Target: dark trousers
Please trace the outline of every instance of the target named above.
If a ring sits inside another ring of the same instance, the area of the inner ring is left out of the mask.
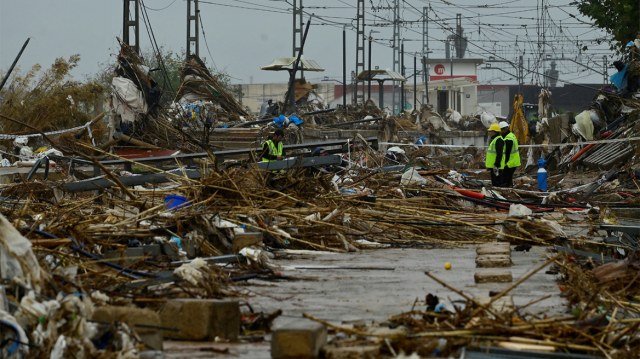
[[[511,168],[510,168],[506,166],[505,167],[502,172],[502,176],[503,186],[506,187],[513,187],[513,178],[515,171],[517,167]]]
[[[501,169],[497,175],[496,175],[492,169],[490,173],[491,173],[491,180],[492,186],[497,187],[502,186],[503,179],[502,178],[502,171]]]

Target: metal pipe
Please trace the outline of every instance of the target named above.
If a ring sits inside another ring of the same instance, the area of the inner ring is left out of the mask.
[[[12,64],[7,73],[0,84],[0,90],[2,90],[2,89],[9,77],[11,73],[26,47],[30,40],[30,38],[28,38],[25,42],[19,53]]]
[[[360,123],[377,121],[383,119],[380,117],[376,117],[378,118],[365,119],[339,123],[324,125],[322,126],[325,127],[338,127],[347,126],[353,124]]]
[[[383,86],[384,80],[378,80],[379,88],[379,107],[381,110],[385,107],[384,106],[383,100],[384,92]]]
[[[404,85],[405,81],[401,81],[401,92],[400,100],[401,102],[400,107],[400,111],[402,114],[405,110],[405,92]],[[402,77],[405,78],[404,54],[404,38],[401,45],[401,59],[400,57],[401,62],[400,66]]]
[[[347,107],[346,102],[347,93],[346,72],[347,74],[346,65],[346,25],[344,25],[343,28],[343,109],[345,112]]]
[[[368,101],[371,97],[371,61],[372,43],[372,39],[371,34],[370,32],[369,40],[369,44],[368,63],[368,95],[367,99]]]

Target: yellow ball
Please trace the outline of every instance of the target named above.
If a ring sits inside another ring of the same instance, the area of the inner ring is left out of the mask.
[[[448,261],[447,263],[445,263],[444,267],[446,270],[450,270],[451,269],[451,265]]]

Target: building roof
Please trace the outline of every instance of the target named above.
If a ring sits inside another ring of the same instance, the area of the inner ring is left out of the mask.
[[[282,70],[288,70],[287,66],[292,66],[295,61],[296,61],[296,57],[285,57],[281,58],[278,58],[272,61],[271,64],[260,68],[263,70],[277,71]],[[314,60],[300,58],[300,63],[301,65],[300,70],[322,72],[326,71],[320,67]]]
[[[405,82],[408,80],[399,73],[391,70],[385,70],[377,69],[375,70],[365,70],[356,76],[356,81],[360,82],[372,80],[389,80]],[[369,77],[369,73],[372,75]]]

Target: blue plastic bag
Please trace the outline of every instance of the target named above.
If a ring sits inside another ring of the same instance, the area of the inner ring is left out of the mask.
[[[294,115],[292,115],[289,119],[289,120],[294,122],[295,124],[295,125],[299,126],[300,124],[304,123],[304,121],[298,118]]]
[[[616,86],[616,88],[623,90],[623,81],[625,77],[629,64],[626,64],[624,68],[620,71],[614,74],[610,77],[610,81]]]

